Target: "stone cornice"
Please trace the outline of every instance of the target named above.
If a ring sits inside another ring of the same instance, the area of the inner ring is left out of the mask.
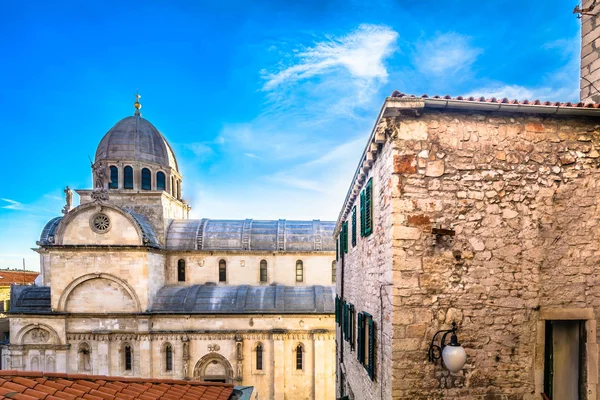
[[[69,332],[66,336],[68,341],[82,341],[86,340],[107,341],[168,341],[211,340],[235,340],[237,336],[241,336],[243,340],[308,340],[312,339],[317,340],[331,340],[335,339],[335,331],[324,329],[318,329],[316,330],[303,331],[295,330],[268,330],[262,331],[246,330],[214,332],[206,331],[202,332],[192,331],[172,331],[150,332],[115,332],[87,333]],[[29,348],[34,345],[25,345]]]

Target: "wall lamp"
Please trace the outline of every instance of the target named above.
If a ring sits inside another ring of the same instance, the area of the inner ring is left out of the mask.
[[[435,363],[436,360],[442,358],[443,364],[449,371],[454,372],[460,371],[466,362],[467,355],[465,350],[458,342],[456,332],[457,330],[455,322],[452,322],[452,329],[438,331],[434,335],[428,350],[428,357],[430,362]],[[435,342],[437,335],[443,333],[440,342],[440,346],[436,345]],[[446,338],[450,334],[450,342],[446,344]]]

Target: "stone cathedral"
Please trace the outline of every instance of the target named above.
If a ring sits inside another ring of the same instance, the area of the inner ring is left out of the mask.
[[[134,115],[121,120],[109,130],[99,143],[93,164],[93,189],[79,190],[80,206],[72,207],[72,190],[65,189],[67,200],[62,216],[51,219],[43,229],[36,250],[41,256],[41,273],[37,286],[12,286],[11,299],[10,342],[3,350],[4,368],[101,375],[185,379],[253,386],[260,399],[333,399],[335,394],[335,337],[334,322],[335,246],[332,236],[335,223],[322,221],[189,219],[190,208],[182,198],[182,176],[174,152],[165,138],[150,122],[141,116],[138,96]]]

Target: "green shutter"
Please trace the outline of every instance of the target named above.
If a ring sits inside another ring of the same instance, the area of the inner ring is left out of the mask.
[[[347,222],[343,222],[342,229],[342,234],[341,236],[343,237],[342,246],[342,250],[344,253],[348,253],[348,222],[346,221]]]
[[[351,233],[352,243],[352,247],[355,247],[357,242],[356,233],[356,207],[355,205],[352,209],[352,225],[351,229],[352,229]]]
[[[361,237],[365,237],[365,192],[364,190],[360,192],[360,233]]]
[[[373,218],[372,195],[372,177],[367,183],[365,190],[365,236],[369,236],[372,232],[373,228],[373,223],[372,216]]]
[[[349,329],[349,338],[351,349],[352,350],[354,350],[354,328],[355,312],[354,306],[350,303],[349,310],[349,326],[348,331]]]
[[[374,322],[371,316],[368,319],[368,339],[369,353],[368,366],[367,370],[369,375],[372,381],[374,378],[374,372],[375,370],[374,365],[375,335],[375,331]]]
[[[363,314],[359,312],[358,317],[357,338],[358,344],[357,357],[358,361],[362,364],[364,359],[364,350],[363,329]]]

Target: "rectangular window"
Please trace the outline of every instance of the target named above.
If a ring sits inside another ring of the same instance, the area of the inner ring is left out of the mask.
[[[339,234],[338,237],[336,239],[336,261],[340,260],[339,259]]]
[[[546,322],[545,336],[544,393],[551,399],[581,399],[586,398],[586,387],[584,379],[585,371],[585,352],[586,336],[585,321],[569,320],[550,321]]]
[[[358,346],[357,357],[359,362],[363,365],[371,379],[374,380],[374,370],[375,330],[375,326],[371,315],[365,312],[363,312],[358,314],[358,326],[357,331],[358,335]]]
[[[356,212],[356,207],[355,205],[352,209],[352,214],[351,225],[352,223],[351,229],[351,233],[352,247],[355,247],[357,242],[356,231],[356,217],[357,219]]]
[[[343,339],[347,340],[347,336],[348,334],[347,329],[348,309],[348,305],[344,299],[343,303],[342,312],[342,325]]]
[[[339,296],[336,295],[335,300],[335,321],[338,325],[340,322],[340,300]]]
[[[373,216],[372,193],[372,177],[367,183],[365,189],[365,232],[364,236],[368,236],[372,233],[373,227]]]
[[[350,304],[349,303],[348,318],[348,340],[350,344],[351,348],[351,350],[354,350],[355,346],[354,342],[355,320],[355,310],[354,305]]]
[[[365,192],[363,189],[360,193],[360,236],[362,237],[366,236],[365,233]]]

